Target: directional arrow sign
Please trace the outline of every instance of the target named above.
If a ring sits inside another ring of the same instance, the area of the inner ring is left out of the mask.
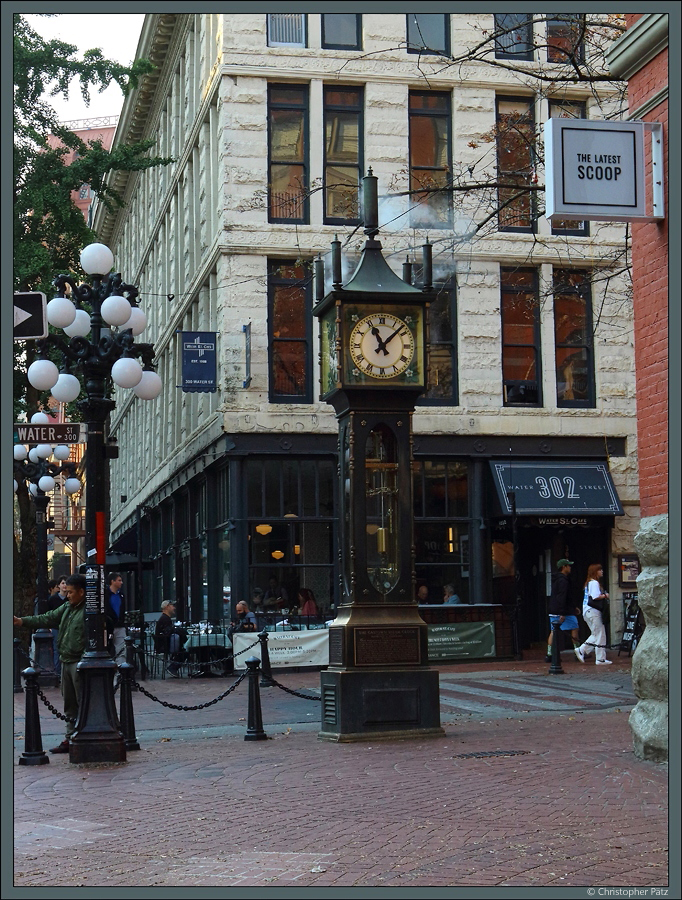
[[[14,329],[13,334],[14,340],[24,340],[45,338],[48,333],[48,327],[46,309],[46,295],[41,292],[26,292],[22,293],[14,293]]]

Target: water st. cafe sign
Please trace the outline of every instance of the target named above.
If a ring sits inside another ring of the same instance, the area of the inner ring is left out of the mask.
[[[663,149],[661,124],[638,121],[626,122],[613,122],[568,118],[551,118],[544,125],[546,177],[546,218],[550,221],[571,219],[621,222],[658,220],[664,217]],[[648,186],[646,182],[644,150],[645,131],[651,134],[651,167]]]

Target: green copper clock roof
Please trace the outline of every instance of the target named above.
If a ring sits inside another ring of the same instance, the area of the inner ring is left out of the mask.
[[[383,257],[381,242],[368,238],[363,249],[360,260],[353,274],[347,283],[343,285],[343,291],[347,292],[354,291],[366,293],[397,293],[413,295],[422,294],[422,290],[407,283],[394,272]]]

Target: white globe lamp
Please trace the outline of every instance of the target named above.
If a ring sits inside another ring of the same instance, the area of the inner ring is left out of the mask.
[[[50,417],[46,414],[42,412],[35,412],[31,417],[31,424],[50,424]]]
[[[147,318],[144,312],[138,307],[132,307],[130,311],[130,318],[121,326],[121,330],[131,330],[133,335],[134,336],[138,336],[145,330],[147,322]]]
[[[39,479],[38,486],[43,493],[48,493],[54,489],[56,483],[54,478],[49,475],[44,475]]]
[[[80,256],[80,261],[82,269],[89,275],[105,275],[110,272],[113,265],[114,257],[111,251],[106,245],[99,243],[93,243],[82,250]]]
[[[40,459],[48,459],[52,454],[52,447],[49,443],[44,443],[36,446],[36,453]]]
[[[133,388],[133,392],[142,399],[147,400],[155,399],[160,394],[163,385],[160,376],[154,371],[148,370],[142,372],[142,377],[139,383]]]
[[[76,317],[76,308],[69,298],[58,296],[49,301],[46,308],[47,317],[49,324],[57,328],[65,328],[71,325],[74,321]]]
[[[66,403],[71,402],[79,396],[81,388],[78,378],[72,374],[68,373],[61,373],[56,384],[52,387],[52,395],[56,401]]]
[[[51,390],[57,382],[59,377],[59,372],[58,368],[51,360],[40,359],[33,362],[28,370],[27,376],[31,385],[38,390],[44,391]]]
[[[127,322],[131,315],[131,307],[129,302],[125,297],[115,294],[106,298],[101,306],[101,313],[102,317],[109,325],[116,326],[120,326]]]
[[[89,314],[83,309],[77,309],[73,323],[64,329],[65,334],[70,337],[85,336],[89,333],[91,327]]]
[[[13,455],[14,459],[18,461],[22,461],[26,459],[28,455],[28,450],[26,446],[22,444],[16,444],[13,448]]]
[[[59,444],[54,447],[53,454],[54,458],[59,461],[64,461],[70,458],[70,446],[63,444]]]
[[[78,492],[81,488],[81,483],[78,478],[70,477],[65,480],[64,485],[64,490],[68,495],[72,495]]]
[[[29,460],[34,463],[40,462],[40,458],[37,453],[36,447],[34,447],[29,450],[28,455]]]
[[[15,478],[14,481],[14,492],[16,493],[18,489],[18,483]]]
[[[35,497],[38,495],[38,487],[39,486],[32,482],[29,485],[29,490],[32,496]]]
[[[136,359],[127,357],[122,357],[113,364],[111,372],[111,376],[116,385],[122,388],[132,388],[139,384],[142,378],[143,372],[142,367]]]

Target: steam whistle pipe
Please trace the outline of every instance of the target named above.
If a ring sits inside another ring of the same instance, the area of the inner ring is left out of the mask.
[[[402,277],[404,282],[411,285],[412,283],[412,264],[410,261],[408,256],[402,267]]]
[[[372,240],[379,231],[378,220],[378,179],[373,174],[372,168],[370,167],[367,175],[363,177],[363,211],[364,233]]]
[[[338,236],[335,236],[335,240],[331,242],[332,270],[332,280],[334,288],[341,288],[342,284],[341,246]]]
[[[324,298],[324,263],[322,259],[318,257],[314,262],[315,292],[315,297],[317,303]]]
[[[426,243],[422,247],[423,269],[423,278],[422,291],[430,291],[432,288],[432,246],[427,239]]]

